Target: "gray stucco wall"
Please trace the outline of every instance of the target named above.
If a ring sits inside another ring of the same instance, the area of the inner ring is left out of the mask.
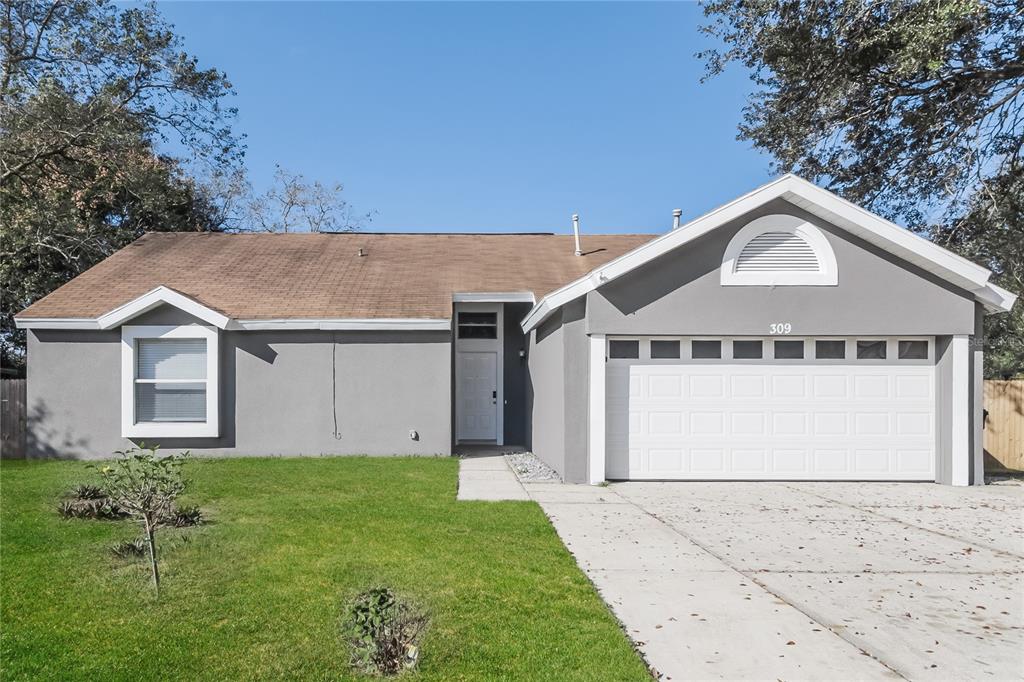
[[[564,416],[565,394],[565,365],[561,309],[530,334],[528,354],[528,388],[527,393],[530,422],[529,444],[535,454],[555,470],[565,475],[565,431]]]
[[[585,330],[585,300],[581,298],[566,305],[531,334],[529,357],[530,411],[532,423],[531,446],[534,453],[563,476],[565,482],[578,483],[587,481],[589,362],[589,342]]]
[[[588,481],[588,447],[589,421],[588,417],[589,399],[589,339],[585,333],[586,312],[585,301],[580,299],[565,306],[563,315],[564,373],[564,403],[563,408],[565,435],[564,446],[565,460],[563,476],[567,482],[579,483]]]
[[[975,333],[975,302],[973,297],[924,271],[898,259],[783,200],[776,200],[588,294],[587,332],[611,334],[662,334],[767,335],[771,323],[790,322],[793,335],[907,334],[924,335]],[[721,286],[719,269],[727,244],[737,231],[753,219],[773,213],[788,213],[805,219],[821,229],[835,252],[838,268],[839,286]]]
[[[221,437],[214,439],[147,439],[168,449],[189,449],[199,455],[449,454],[451,449],[450,412],[450,334],[446,332],[221,332]],[[30,430],[29,457],[105,458],[132,443],[120,436],[120,332],[29,331],[28,338],[28,395]],[[159,309],[132,323],[162,324],[183,322],[179,314]],[[418,431],[418,440],[409,439],[410,429]]]

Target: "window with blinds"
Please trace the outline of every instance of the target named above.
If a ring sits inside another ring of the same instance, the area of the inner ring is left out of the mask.
[[[193,338],[137,339],[135,377],[135,412],[136,422],[205,422],[207,399],[207,343],[205,339]]]
[[[739,273],[776,272],[808,272],[813,273],[821,271],[818,259],[811,245],[798,234],[786,232],[765,232],[751,239],[743,248],[736,261],[735,272]]]

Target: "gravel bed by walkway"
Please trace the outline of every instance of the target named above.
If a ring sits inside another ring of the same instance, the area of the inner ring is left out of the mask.
[[[560,482],[561,480],[557,473],[533,454],[527,453],[514,453],[505,455],[508,464],[521,482]]]

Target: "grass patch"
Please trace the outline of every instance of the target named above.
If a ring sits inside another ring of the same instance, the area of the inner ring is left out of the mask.
[[[456,502],[457,461],[449,458],[345,458],[257,459],[194,459],[185,470],[192,483],[181,503],[199,505],[210,522],[200,527],[160,531],[162,596],[154,601],[145,562],[114,558],[110,546],[138,536],[138,524],[60,518],[55,510],[63,492],[96,476],[80,462],[0,462],[0,671],[1,679],[207,680],[242,679],[351,679],[341,626],[342,604],[367,586],[387,584],[429,610],[431,618],[416,679],[649,680],[643,664],[534,502]]]

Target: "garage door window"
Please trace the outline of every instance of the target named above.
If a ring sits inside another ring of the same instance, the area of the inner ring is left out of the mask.
[[[721,341],[717,340],[695,340],[691,342],[691,357],[694,359],[721,359]]]
[[[901,340],[898,344],[898,356],[900,360],[917,359],[928,359],[928,342],[924,340]]]
[[[817,340],[815,343],[815,358],[820,360],[823,359],[845,359],[845,348],[846,344],[845,340]]]
[[[680,342],[677,340],[652,340],[650,345],[651,359],[680,359]]]
[[[615,359],[635,359],[639,358],[639,340],[611,340],[609,343],[609,357]]]
[[[886,358],[886,341],[882,340],[857,340],[857,359],[868,360],[878,360]]]
[[[776,340],[774,343],[774,357],[777,359],[803,359],[804,355],[804,342],[801,340]]]
[[[761,359],[763,354],[762,347],[762,341],[758,340],[738,340],[733,342],[733,359]]]

